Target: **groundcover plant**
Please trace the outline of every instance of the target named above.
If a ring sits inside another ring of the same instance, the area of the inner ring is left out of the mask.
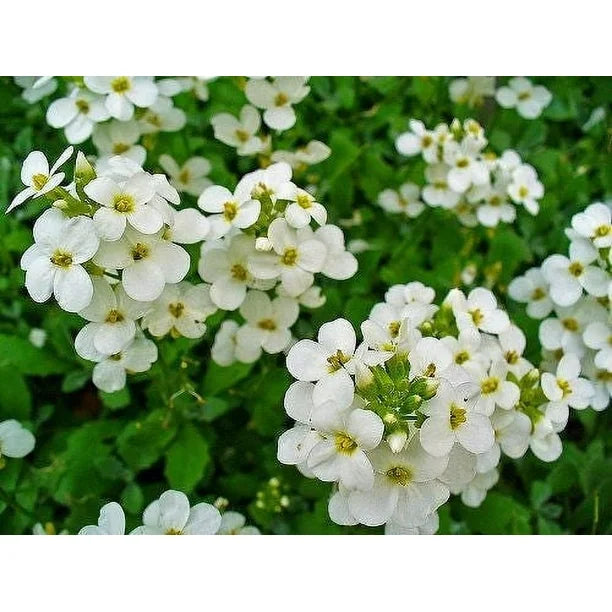
[[[610,110],[612,79],[579,77],[30,77],[0,78],[0,243],[0,532],[7,534],[563,534],[612,532],[612,468],[609,405],[612,392],[612,182]]]

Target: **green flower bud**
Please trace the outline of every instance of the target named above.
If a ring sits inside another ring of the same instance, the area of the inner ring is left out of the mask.
[[[400,408],[399,411],[402,416],[407,416],[415,412],[422,405],[423,401],[423,397],[417,394],[412,394],[406,399]]]
[[[86,185],[91,181],[97,177],[94,169],[83,153],[79,151],[77,154],[74,177],[77,186],[82,187]]]
[[[428,400],[435,396],[440,383],[438,379],[423,377],[417,377],[412,383],[410,387],[410,391],[421,396],[423,400]]]

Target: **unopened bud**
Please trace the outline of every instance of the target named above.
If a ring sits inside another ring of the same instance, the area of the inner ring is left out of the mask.
[[[97,177],[94,169],[83,153],[79,151],[76,158],[75,173],[74,177],[77,184],[82,187],[87,184],[95,178]]]
[[[440,383],[438,379],[423,377],[417,377],[412,383],[410,389],[412,392],[421,396],[423,400],[428,400],[435,396]]]
[[[374,376],[372,372],[369,367],[364,364],[357,361],[355,364],[355,380],[357,388],[361,390],[365,390],[369,387],[374,384]]]
[[[400,413],[404,416],[410,415],[420,408],[423,402],[423,396],[416,394],[411,394],[406,400],[403,404],[400,409]]]
[[[65,210],[68,209],[68,204],[65,200],[61,199],[60,199],[53,202],[53,206],[61,210]]]
[[[397,453],[401,452],[405,445],[407,440],[407,433],[404,431],[396,431],[391,434],[387,436],[387,441],[393,453]]]
[[[257,251],[260,251],[265,252],[269,251],[272,249],[272,245],[270,241],[267,237],[260,237],[256,239],[255,243],[255,247]]]
[[[533,368],[523,377],[522,381],[526,387],[533,387],[539,381],[540,377],[540,373],[537,368]]]

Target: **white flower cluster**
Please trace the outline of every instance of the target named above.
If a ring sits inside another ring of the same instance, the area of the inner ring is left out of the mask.
[[[204,191],[197,202],[200,208],[209,213],[210,232],[202,246],[198,270],[200,275],[210,286],[210,298],[215,307],[228,311],[238,311],[244,321],[242,325],[233,320],[225,320],[216,336],[212,351],[213,360],[222,365],[228,365],[234,361],[253,362],[262,352],[279,353],[291,344],[290,328],[298,317],[300,305],[315,308],[325,303],[320,288],[313,285],[317,273],[338,280],[349,279],[357,271],[357,259],[345,249],[343,230],[327,223],[327,210],[313,195],[291,182],[292,170],[289,164],[280,162],[269,167],[244,175],[233,192],[222,186],[211,186]],[[265,292],[275,290],[275,297]],[[318,229],[310,227],[313,220]]]
[[[515,205],[522,205],[530,214],[535,215],[540,211],[538,201],[544,196],[544,189],[538,178],[537,172],[531,165],[523,163],[519,155],[513,150],[506,150],[499,158],[493,153],[483,151],[487,144],[483,128],[474,119],[468,119],[461,124],[456,118],[450,126],[443,123],[430,130],[420,121],[413,119],[410,123],[410,131],[401,134],[395,141],[398,152],[407,156],[421,155],[427,165],[425,172],[426,185],[422,189],[414,183],[403,184],[398,191],[387,189],[378,195],[378,204],[389,212],[397,213],[402,212],[411,217],[419,216],[426,204],[432,207],[439,207],[453,211],[463,225],[473,227],[480,223],[487,227],[495,227],[501,222],[512,223],[516,216]]]
[[[295,170],[303,170],[307,167],[318,163],[328,158],[331,152],[329,147],[320,141],[314,140],[294,151],[280,150],[272,151],[272,139],[270,134],[260,134],[262,119],[259,109],[263,110],[263,120],[266,126],[279,132],[289,129],[296,123],[296,115],[293,106],[303,100],[310,91],[306,77],[277,77],[271,81],[259,78],[252,78],[246,83],[245,94],[250,103],[241,108],[238,118],[229,113],[219,113],[210,118],[215,138],[227,145],[235,148],[239,156],[261,155],[273,162],[288,162]]]
[[[464,104],[470,107],[475,107],[483,105],[485,97],[493,97],[495,94],[495,77],[485,76],[470,76],[463,78],[458,78],[451,81],[449,85],[449,95],[452,101],[459,104]]]
[[[179,244],[200,242],[209,231],[209,221],[195,209],[176,210],[180,197],[164,175],[147,173],[140,166],[126,158],[116,157],[94,170],[81,154],[77,157],[74,183],[63,188],[64,174],[56,171],[72,154],[71,147],[51,169],[43,153],[35,151],[24,162],[21,176],[26,188],[13,201],[9,210],[31,197],[46,196],[53,205],[45,210],[34,224],[34,243],[23,255],[20,266],[26,271],[25,284],[32,299],[43,303],[53,295],[62,310],[78,313],[88,322],[75,339],[75,349],[82,358],[95,362],[93,381],[101,389],[110,393],[125,386],[126,372],[145,372],[157,358],[157,345],[142,334],[145,329],[158,338],[169,333],[194,338],[202,336],[206,328],[204,320],[217,309],[210,299],[208,285],[192,285],[184,281],[190,266],[189,254]]]
[[[140,164],[144,163],[145,148],[135,145],[141,135],[164,131],[178,131],[185,125],[186,119],[184,112],[173,105],[172,98],[181,92],[196,89],[198,85],[189,77],[155,79],[151,77],[141,76],[86,76],[82,77],[62,78],[65,85],[63,97],[55,99],[48,107],[46,116],[48,124],[54,128],[63,129],[68,143],[79,144],[93,136],[94,142],[102,155],[104,151],[110,155],[127,154]],[[22,96],[30,103],[34,103],[57,91],[58,81],[49,77],[15,77],[15,83],[24,89]],[[199,81],[205,88],[205,79]]]
[[[238,512],[226,512],[221,514],[215,506],[207,503],[201,503],[191,506],[186,495],[180,491],[168,490],[161,495],[158,500],[153,501],[144,511],[142,519],[143,524],[132,531],[128,535],[259,535],[259,530],[254,527],[245,526],[245,517]],[[119,503],[111,502],[101,508],[97,525],[88,525],[79,530],[79,535],[125,535],[125,514]]]
[[[392,287],[361,326],[363,340],[358,346],[355,331],[349,322],[341,318],[320,327],[317,341],[301,340],[288,351],[287,369],[298,380],[289,387],[284,402],[286,413],[297,422],[278,439],[278,458],[281,463],[296,465],[303,475],[338,484],[328,506],[331,519],[341,525],[386,525],[386,533],[433,533],[437,528],[437,509],[448,500],[450,493],[459,494],[466,505],[478,506],[498,479],[497,467],[502,453],[514,459],[523,456],[529,447],[541,460],[556,460],[561,449],[557,431],[565,425],[556,420],[566,399],[548,404],[539,384],[539,372],[523,357],[526,341],[523,332],[511,322],[490,291],[478,287],[466,295],[454,288],[439,307],[433,304],[434,290],[417,282]]]
[[[539,268],[533,268],[511,282],[509,289],[510,296],[517,301],[527,303],[527,314],[534,319],[543,319],[539,329],[539,338],[545,354],[547,369],[557,372],[543,374],[542,386],[547,398],[553,403],[563,403],[556,418],[567,419],[567,405],[580,410],[589,405],[598,411],[608,407],[612,393],[612,318],[610,304],[612,297],[612,230],[610,205],[595,203],[572,217],[571,228],[565,229],[570,242],[569,257],[558,254],[547,257]]]

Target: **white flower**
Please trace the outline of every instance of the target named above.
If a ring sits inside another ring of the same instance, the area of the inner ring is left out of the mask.
[[[143,337],[137,337],[129,344],[113,355],[103,354],[92,349],[92,343],[82,336],[77,336],[75,343],[75,351],[84,359],[97,362],[94,367],[92,379],[95,385],[104,392],[111,393],[122,389],[126,383],[126,372],[138,373],[147,371],[157,359],[158,353],[157,347],[154,342]]]
[[[511,324],[508,328],[499,334],[499,342],[503,356],[507,363],[509,371],[513,373],[519,380],[529,371],[533,368],[532,364],[523,357],[522,355],[526,347],[526,339],[524,334],[520,328],[515,325]]]
[[[480,395],[477,402],[476,409],[483,414],[488,415],[493,414],[495,406],[508,410],[513,409],[518,402],[520,395],[520,391],[517,385],[510,381],[506,380],[508,369],[507,363],[503,360],[493,361],[488,372],[483,373],[479,379],[480,391]]]
[[[259,112],[253,106],[245,105],[240,112],[239,119],[228,113],[222,113],[214,115],[211,119],[211,124],[213,128],[215,137],[222,142],[237,149],[237,154],[243,156],[256,154],[262,151],[265,143],[262,138],[256,135],[261,125],[261,120]]]
[[[222,513],[220,527],[218,528],[217,535],[259,535],[260,531],[256,527],[250,526],[245,526],[246,520],[244,516],[237,512],[230,511]]]
[[[605,270],[591,264],[596,260],[598,255],[597,250],[591,243],[584,239],[576,239],[570,243],[569,252],[569,258],[559,254],[552,255],[546,258],[542,265],[542,273],[550,285],[550,291],[551,297],[555,303],[561,306],[570,306],[576,303],[584,291],[596,297],[602,297],[607,295],[610,282],[608,275]]]
[[[85,76],[84,81],[86,86],[92,91],[105,96],[105,104],[111,116],[122,121],[130,120],[134,114],[134,105],[143,108],[151,106],[157,100],[158,90],[152,77],[104,76]]]
[[[420,200],[420,188],[415,183],[404,183],[397,191],[390,189],[386,189],[378,195],[378,203],[381,207],[389,212],[396,213],[402,212],[410,218],[416,217],[423,211],[425,206]]]
[[[228,366],[237,361],[245,363],[251,363],[257,360],[261,354],[261,347],[249,345],[238,345],[236,336],[240,326],[236,321],[230,320],[226,320],[221,325],[216,335],[211,351],[211,356],[216,363],[222,366]]]
[[[45,344],[47,339],[47,333],[44,329],[38,328],[32,328],[29,333],[28,339],[32,345],[38,348],[42,348]]]
[[[464,489],[461,494],[461,501],[467,506],[475,508],[480,506],[484,500],[489,489],[493,487],[497,482],[499,478],[499,472],[495,469],[482,473],[477,474],[474,478]]]
[[[452,364],[452,354],[448,347],[438,339],[431,337],[420,338],[415,347],[410,352],[409,356],[410,370],[410,380],[417,377],[438,378],[444,375],[444,371]]]
[[[545,417],[541,417],[534,425],[530,443],[530,448],[534,455],[543,461],[550,462],[555,461],[561,455],[562,449],[562,443],[560,438],[554,429],[550,420]]]
[[[518,113],[523,117],[527,119],[534,119],[538,117],[544,108],[550,104],[552,97],[551,93],[543,86],[535,86],[527,79],[523,77],[515,77],[510,79],[507,86],[500,87],[496,93],[496,98],[499,104],[505,108],[516,108]]]
[[[439,163],[435,163],[426,167],[425,172],[425,177],[428,184],[423,188],[422,195],[424,201],[431,206],[435,207],[440,206],[447,209],[452,209],[457,205],[460,199],[460,194],[454,191],[449,187],[448,178],[450,167],[445,164]]]
[[[401,308],[408,304],[415,302],[426,304],[431,304],[435,296],[435,292],[432,288],[425,286],[422,282],[414,281],[403,285],[393,285],[385,294],[385,301],[390,304],[395,306]]]
[[[293,152],[281,150],[274,151],[271,156],[272,162],[285,162],[291,165],[295,169],[319,163],[330,157],[331,150],[327,145],[320,141],[316,140],[312,140],[304,147],[299,147]]]
[[[531,420],[526,414],[516,411],[501,410],[497,409],[491,417],[491,421],[495,434],[495,445],[500,447],[504,454],[515,459],[522,457],[528,449],[532,427]]]
[[[175,132],[180,130],[185,126],[187,118],[185,112],[181,109],[174,107],[172,100],[166,97],[159,96],[155,102],[149,106],[145,112],[139,120],[139,124],[143,134],[148,134],[160,132]]]
[[[326,256],[321,269],[321,273],[326,276],[335,280],[345,280],[352,277],[357,272],[358,262],[354,255],[345,249],[344,234],[340,228],[334,225],[328,224],[316,229],[312,235],[310,228],[304,228],[301,235],[305,238],[312,236],[316,240],[322,243],[326,248]]]
[[[409,123],[410,131],[400,134],[395,141],[396,148],[400,154],[408,156],[413,156],[421,153],[426,161],[431,164],[438,161],[438,143],[433,132],[427,130],[423,122],[411,118]]]
[[[53,77],[47,76],[16,76],[13,77],[16,84],[23,89],[21,95],[29,104],[33,104],[39,101],[46,96],[51,94],[57,89],[58,83]]]
[[[523,205],[530,214],[535,215],[539,212],[539,203],[536,201],[543,197],[544,193],[544,189],[542,184],[538,179],[535,169],[528,164],[521,165],[512,172],[512,180],[507,188],[507,192],[515,203]]]
[[[350,489],[366,490],[371,488],[374,482],[374,471],[365,451],[370,451],[380,444],[385,427],[379,416],[370,410],[345,408],[330,400],[319,406],[315,406],[312,415],[312,425],[324,438],[313,447],[308,456],[307,464],[314,475],[323,481],[337,482]]]
[[[562,356],[555,375],[547,372],[543,373],[541,377],[541,384],[543,392],[550,401],[556,403],[562,403],[576,409],[584,409],[589,405],[591,397],[595,394],[590,382],[584,378],[579,377],[581,368],[579,358],[572,354]]]
[[[119,155],[130,159],[140,166],[143,164],[146,158],[146,150],[142,145],[137,144],[141,135],[141,131],[137,122],[133,120],[129,121],[121,121],[113,120],[102,125],[97,125],[93,132],[92,139],[100,155],[109,157]]]
[[[249,271],[256,277],[262,279],[270,279],[279,278],[282,285],[287,294],[293,297],[299,295],[314,283],[314,273],[322,270],[327,254],[327,248],[322,241],[305,236],[290,227],[284,219],[275,219],[268,228],[268,237],[275,253],[256,252],[249,260]]]
[[[609,323],[600,321],[589,323],[584,332],[583,337],[585,344],[590,348],[597,351],[594,359],[595,367],[612,372],[612,328]]]
[[[181,167],[170,155],[164,154],[159,157],[159,163],[164,170],[170,177],[171,184],[179,191],[184,192],[197,197],[212,183],[207,176],[211,169],[211,164],[206,158],[200,157],[190,157]]]
[[[418,436],[414,436],[411,441],[401,453],[395,453],[385,444],[370,452],[369,456],[375,471],[375,479],[373,487],[368,491],[352,491],[349,496],[349,511],[360,523],[370,526],[382,525],[388,521],[403,527],[416,527],[423,524],[436,509],[448,500],[449,494],[448,488],[437,479],[444,471],[448,462],[448,457],[433,457],[424,451],[419,442]]]
[[[88,525],[84,527],[79,531],[78,535],[125,535],[125,516],[122,508],[117,502],[110,502],[101,508],[97,525]]]
[[[439,517],[437,512],[430,514],[422,525],[415,527],[405,527],[391,522],[385,525],[385,535],[433,535],[439,530]]]
[[[235,190],[235,197],[241,201],[253,198],[256,199],[269,198],[274,205],[278,197],[278,193],[286,188],[287,183],[291,182],[292,172],[291,165],[281,162],[269,165],[266,169],[253,171],[245,175],[239,182]]]
[[[476,159],[473,149],[469,144],[461,144],[450,141],[444,148],[444,161],[450,168],[447,178],[448,185],[455,191],[461,193],[465,192],[471,185],[483,185],[489,183],[489,171],[485,163]]]
[[[452,80],[449,86],[449,94],[452,101],[461,104],[465,104],[471,107],[482,105],[485,97],[490,97],[495,95],[495,77],[483,76],[469,76],[465,78],[460,78]]]
[[[31,197],[36,198],[44,195],[50,192],[61,184],[66,174],[57,171],[72,155],[74,147],[70,146],[63,152],[53,166],[49,170],[49,164],[45,155],[39,151],[34,151],[29,154],[24,161],[21,171],[21,181],[27,187],[14,197],[6,212],[8,213]]]
[[[327,212],[324,206],[317,202],[314,196],[304,190],[289,182],[277,193],[277,198],[287,200],[290,202],[285,210],[285,218],[288,224],[295,228],[307,227],[313,219],[321,226],[325,224],[327,220]]]
[[[150,307],[150,303],[140,302],[131,299],[125,292],[121,284],[111,287],[104,278],[93,278],[94,289],[93,298],[87,307],[79,312],[80,316],[91,322],[80,331],[81,341],[91,343],[91,349],[106,354],[114,354],[118,352],[134,338],[136,331],[135,321],[144,315]]]
[[[217,310],[210,298],[210,290],[207,284],[193,285],[184,281],[174,285],[166,285],[160,297],[152,304],[150,309],[144,317],[142,322],[143,328],[147,329],[153,336],[160,337],[170,332],[189,338],[199,338],[205,333],[206,329],[205,319]]]
[[[21,458],[30,453],[33,449],[35,445],[35,437],[30,431],[26,429],[16,420],[11,419],[0,422],[0,457],[5,456],[13,458]]]
[[[36,221],[33,231],[35,243],[25,251],[21,259],[21,268],[26,271],[25,284],[32,299],[37,302],[44,302],[53,294],[61,308],[69,312],[77,312],[88,306],[93,294],[93,287],[91,279],[81,264],[91,259],[98,249],[99,242],[92,219],[81,216],[70,218],[65,217],[61,211],[55,208],[49,208]]]
[[[548,294],[549,285],[539,268],[532,268],[523,275],[512,280],[508,287],[508,292],[511,298],[520,302],[527,303],[527,313],[531,318],[542,319],[549,315],[553,307],[553,303]]]
[[[106,269],[122,270],[121,280],[127,294],[132,298],[139,301],[153,301],[160,296],[166,283],[173,284],[182,281],[189,270],[190,256],[182,247],[163,239],[161,233],[145,235],[128,227],[123,237],[119,240],[112,242],[102,242],[94,258],[94,263]]]
[[[282,131],[289,129],[295,124],[297,118],[291,104],[300,103],[308,94],[311,88],[306,85],[307,77],[276,77],[271,83],[265,79],[251,79],[247,82],[245,93],[250,103],[257,107],[265,110],[263,117],[264,121],[270,128]]]
[[[262,281],[255,278],[248,270],[248,264],[249,258],[256,253],[253,238],[245,235],[237,235],[222,241],[216,241],[206,244],[201,256],[198,267],[199,274],[203,279],[211,284],[210,296],[213,302],[220,308],[226,310],[236,310],[245,299],[247,288],[269,289],[273,286],[274,280]]]
[[[46,117],[48,124],[55,128],[63,128],[67,141],[72,144],[82,143],[91,136],[95,124],[109,119],[110,115],[102,98],[84,89],[75,88],[67,97],[58,99],[51,103],[47,111]]]
[[[423,447],[426,451],[435,456],[447,456],[456,441],[468,451],[477,454],[487,452],[494,444],[494,433],[489,419],[475,410],[473,401],[464,401],[463,397],[448,383],[443,381],[437,391],[435,396],[423,405],[422,410],[428,417],[420,428],[420,440]]]
[[[347,367],[351,369],[351,362],[356,346],[356,335],[352,326],[346,319],[337,319],[321,325],[318,335],[318,343],[307,339],[298,341],[290,350],[287,356],[287,367],[292,376],[302,381],[317,381],[315,387],[315,402],[320,403],[328,399],[334,399],[339,402],[350,404],[354,393],[354,385]]]
[[[102,205],[95,213],[93,218],[97,233],[103,240],[114,241],[119,239],[123,235],[127,222],[135,229],[144,234],[154,234],[162,228],[163,218],[156,208],[146,205],[155,195],[155,186],[150,176],[145,173],[140,173],[130,178],[125,184],[121,185],[107,177],[100,177],[93,180],[85,186],[84,190],[88,197]]]
[[[516,211],[513,205],[509,203],[505,191],[495,187],[483,186],[477,186],[472,188],[468,194],[468,200],[475,202],[481,201],[476,211],[477,218],[482,225],[486,227],[496,227],[500,221],[507,223],[513,222],[516,217]],[[475,195],[477,199],[473,200]]]
[[[549,318],[540,323],[539,334],[539,340],[544,348],[553,351],[561,349],[565,352],[574,353],[581,357],[585,352],[585,345],[583,341],[583,333],[589,323],[599,321],[605,321],[607,316],[607,310],[593,298],[583,298],[573,306],[564,308],[560,307],[555,308],[557,318]]]
[[[171,219],[165,229],[163,235],[166,240],[181,244],[192,244],[200,242],[206,238],[210,230],[210,225],[208,219],[198,211],[193,208],[186,208],[178,211],[172,211]]]
[[[224,237],[232,228],[244,229],[254,225],[260,215],[261,205],[259,201],[247,197],[243,199],[238,197],[237,189],[233,195],[226,187],[215,185],[207,188],[198,198],[198,206],[204,211],[215,214],[209,217],[210,225],[210,239]]]
[[[460,366],[469,372],[472,376],[477,377],[483,372],[487,370],[490,364],[490,360],[486,353],[482,350],[480,333],[468,329],[459,332],[458,337],[448,336],[442,338],[439,340],[451,350],[454,363]]]
[[[247,322],[237,331],[237,341],[239,345],[262,347],[267,353],[275,354],[286,348],[291,341],[291,333],[289,329],[295,322],[299,315],[299,307],[295,299],[284,297],[278,297],[272,300],[264,292],[251,290],[247,294],[245,299],[240,308],[240,313]]]
[[[573,229],[581,236],[593,241],[593,244],[599,249],[608,248],[612,246],[612,224],[610,207],[605,204],[599,203],[594,203],[587,207],[584,211],[573,216],[571,221]]]
[[[468,329],[477,329],[492,334],[498,334],[509,326],[509,319],[507,314],[497,307],[497,301],[492,292],[481,287],[477,287],[471,291],[466,298],[462,292],[456,289],[451,291],[446,299],[451,305],[459,330]]]
[[[148,505],[143,514],[143,525],[135,529],[131,534],[138,535],[212,535],[218,532],[221,525],[221,516],[219,512],[213,505],[206,503],[200,503],[190,508],[189,500],[183,492],[168,490],[161,495],[159,499]]]

